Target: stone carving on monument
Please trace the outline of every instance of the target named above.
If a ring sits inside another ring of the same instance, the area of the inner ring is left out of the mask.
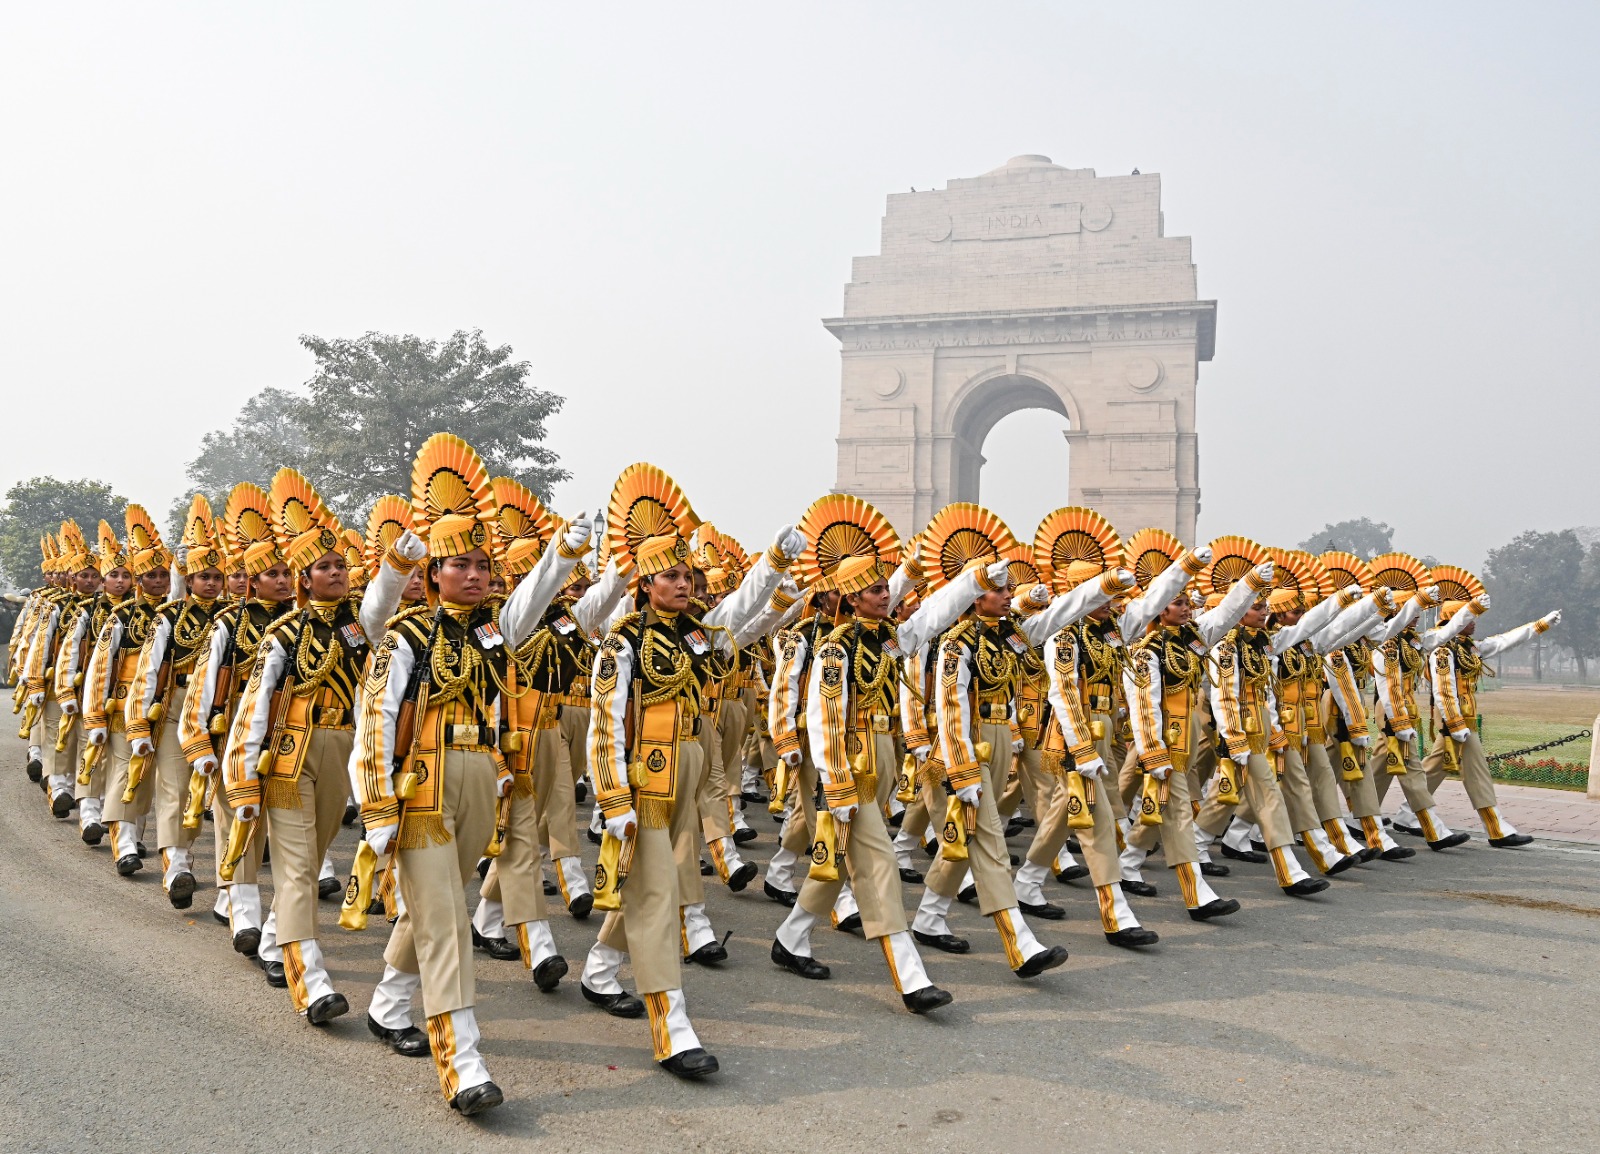
[[[1104,177],[1028,154],[980,177],[950,180],[946,189],[889,195],[879,255],[855,257],[841,316],[822,322],[841,343],[842,378],[836,488],[873,501],[904,535],[918,531],[938,508],[953,500],[978,500],[983,441],[996,421],[1021,408],[1049,409],[1069,420],[1069,477],[1040,476],[1040,484],[1060,490],[1063,502],[1093,506],[1126,533],[1154,524],[1193,542],[1199,503],[1195,400],[1198,364],[1213,356],[1217,302],[1198,300],[1190,239],[1164,236],[1158,174]]]

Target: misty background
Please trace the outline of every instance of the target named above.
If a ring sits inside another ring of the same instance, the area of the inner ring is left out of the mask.
[[[299,389],[314,371],[300,334],[352,339],[370,330],[442,340],[465,328],[531,362],[530,383],[566,398],[544,442],[571,476],[553,490],[558,511],[596,510],[622,465],[649,458],[676,475],[701,514],[757,545],[834,482],[839,347],[818,321],[839,314],[852,256],[876,253],[885,195],[986,172],[1017,153],[1040,152],[1069,167],[1162,174],[1166,235],[1193,237],[1201,297],[1220,302],[1216,359],[1200,367],[1201,537],[1234,531],[1289,545],[1326,523],[1365,515],[1394,525],[1394,547],[1472,566],[1520,531],[1597,524],[1596,400],[1587,355],[1597,315],[1597,84],[1591,58],[1600,11],[1584,5],[1200,5],[936,4],[551,8],[500,4],[89,5],[9,7],[0,19],[0,93],[7,178],[0,188],[0,326],[6,354],[0,489],[37,474],[98,478],[157,512],[188,490],[183,465],[262,388]],[[1023,534],[1067,496],[1061,419],[1033,411],[1002,420],[988,439],[981,497]]]

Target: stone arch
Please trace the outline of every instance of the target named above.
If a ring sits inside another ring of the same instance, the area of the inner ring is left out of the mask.
[[[950,444],[946,490],[954,500],[979,501],[983,445],[990,431],[1003,418],[1024,409],[1042,409],[1066,418],[1071,428],[1082,427],[1078,406],[1069,389],[1037,370],[995,368],[975,375],[958,389],[949,407],[945,427],[935,433],[949,436]]]

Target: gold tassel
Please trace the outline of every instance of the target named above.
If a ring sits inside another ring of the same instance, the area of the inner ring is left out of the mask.
[[[671,799],[651,798],[639,798],[636,806],[641,827],[652,829],[670,829],[674,806]]]
[[[535,794],[534,782],[531,773],[514,773],[512,792],[513,796],[521,798],[532,798]]]
[[[355,932],[364,931],[367,927],[377,860],[377,854],[369,843],[362,839],[358,847],[337,923],[344,929]]]
[[[946,861],[968,861],[968,855],[963,807],[959,797],[951,795],[949,799],[944,820],[939,833],[942,856]]]
[[[395,845],[396,850],[409,850],[425,848],[429,845],[449,845],[453,839],[445,825],[442,814],[408,814],[403,815]]]
[[[836,861],[837,843],[837,828],[832,813],[822,808],[816,815],[816,834],[810,849],[811,864],[808,873],[808,879],[822,882],[833,882],[839,879]]]
[[[1092,828],[1095,822],[1090,808],[1083,777],[1080,773],[1074,771],[1067,773],[1065,780],[1067,795],[1066,805],[1068,818],[1067,824],[1069,828],[1079,829]]]
[[[267,808],[284,809],[298,809],[302,804],[297,782],[293,779],[278,777],[269,777],[264,779],[264,804]]]
[[[505,796],[498,799],[496,806],[496,823],[483,856],[493,859],[501,855],[507,836],[511,798],[509,791]]]

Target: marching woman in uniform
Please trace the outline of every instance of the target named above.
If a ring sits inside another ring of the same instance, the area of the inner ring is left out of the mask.
[[[421,1050],[410,1018],[411,1000],[420,986],[431,1051],[447,1102],[465,1116],[488,1110],[504,1100],[479,1054],[475,976],[464,886],[497,830],[497,813],[514,782],[500,749],[504,703],[524,691],[510,676],[510,654],[532,630],[590,537],[590,521],[579,516],[558,548],[503,602],[488,599],[491,575],[490,536],[497,509],[487,471],[474,449],[453,434],[436,434],[423,444],[413,465],[413,525],[428,546],[427,585],[434,612],[418,607],[399,616],[385,635],[363,682],[355,755],[352,764],[369,844],[379,855],[392,850],[402,907],[385,952],[385,973],[374,996],[369,1028],[404,1054]]]
[[[134,579],[126,566],[116,534],[107,521],[99,522],[97,549],[92,563],[103,579],[97,595],[80,602],[73,618],[66,624],[67,634],[56,664],[56,694],[64,717],[81,716],[83,708],[82,693],[94,644],[112,610],[129,596]],[[80,769],[73,773],[73,797],[77,806],[80,833],[86,845],[97,846],[105,834],[102,815],[105,772],[102,760],[97,760],[86,776]]]

